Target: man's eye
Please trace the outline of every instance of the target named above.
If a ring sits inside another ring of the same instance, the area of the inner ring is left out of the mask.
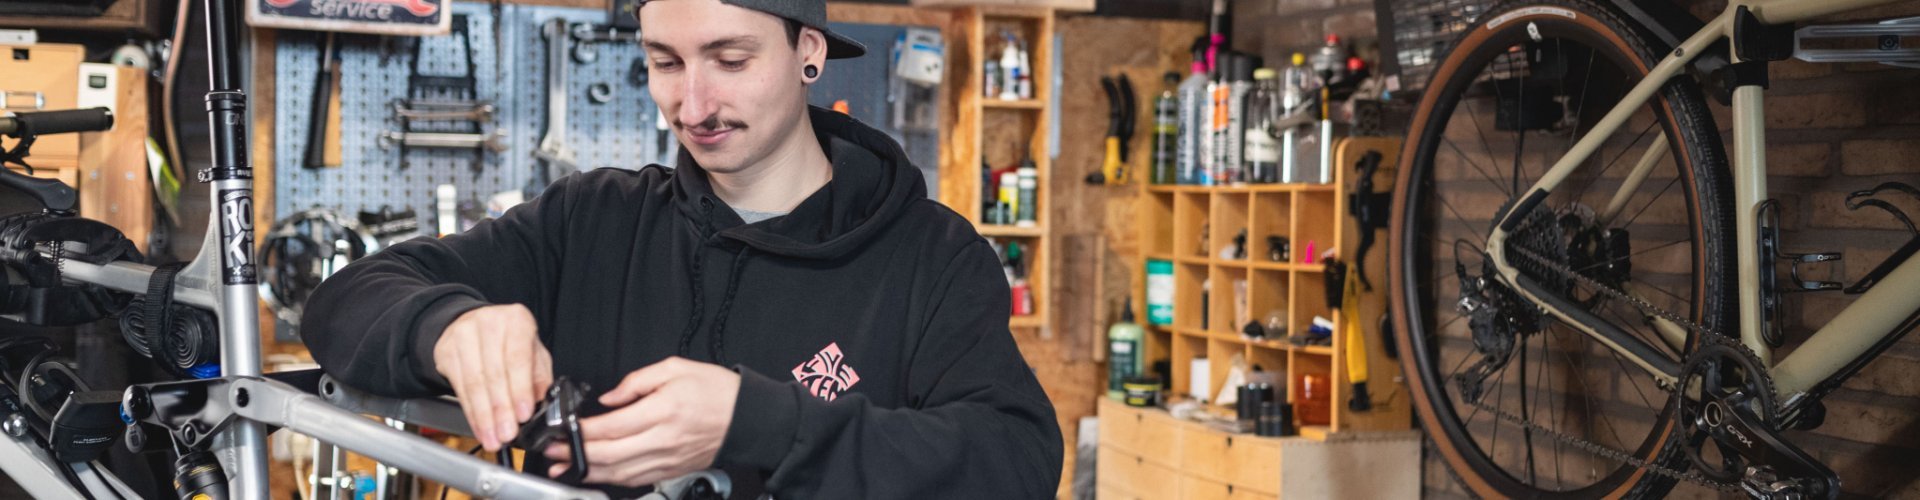
[[[747,63],[747,60],[743,59],[741,60],[720,60],[719,63],[723,69],[732,70],[743,70]]]
[[[669,71],[676,70],[680,64],[676,61],[655,61],[651,63],[652,69],[656,70]]]

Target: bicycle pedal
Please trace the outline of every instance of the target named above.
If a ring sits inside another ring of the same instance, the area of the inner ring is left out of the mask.
[[[1909,37],[1920,37],[1920,16],[1885,20],[1877,23],[1858,24],[1811,25],[1795,30],[1793,57],[1807,62],[1822,63],[1855,62],[1874,62],[1895,66],[1920,68],[1920,48],[1910,48],[1903,46],[1903,39]],[[1803,45],[1806,40],[1835,39],[1842,38],[1874,38],[1874,48],[1808,48]]]

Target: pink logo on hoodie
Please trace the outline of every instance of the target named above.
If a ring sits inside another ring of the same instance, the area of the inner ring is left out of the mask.
[[[811,394],[828,401],[833,401],[840,394],[859,382],[860,378],[853,368],[845,363],[845,356],[835,342],[830,344],[817,353],[809,360],[795,367],[792,372],[796,379],[808,388]]]

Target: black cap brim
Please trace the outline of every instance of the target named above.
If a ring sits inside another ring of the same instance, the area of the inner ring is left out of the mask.
[[[864,45],[852,39],[826,29],[819,29],[827,40],[827,59],[838,59],[862,57],[866,52]]]

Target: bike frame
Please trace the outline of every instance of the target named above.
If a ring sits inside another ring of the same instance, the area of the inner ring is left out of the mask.
[[[1781,402],[1793,403],[1821,384],[1837,384],[1878,353],[1877,344],[1920,323],[1920,259],[1907,260],[1808,339],[1803,347],[1774,364],[1771,350],[1762,339],[1763,313],[1760,303],[1760,272],[1774,263],[1759,262],[1757,218],[1761,203],[1767,198],[1763,86],[1747,85],[1735,88],[1732,101],[1733,133],[1732,166],[1736,233],[1739,339],[1767,364]],[[1717,40],[1734,37],[1734,18],[1742,6],[1762,22],[1771,25],[1791,23],[1821,16],[1893,3],[1899,0],[1734,0],[1715,18],[1669,53],[1523,195],[1518,205],[1495,225],[1485,249],[1501,275],[1527,298],[1572,327],[1577,328],[1644,369],[1664,383],[1674,383],[1680,375],[1680,364],[1637,337],[1612,327],[1567,304],[1535,294],[1537,288],[1509,262],[1503,243],[1523,217],[1557,187],[1638,109]],[[1668,148],[1664,134],[1648,149],[1599,218],[1609,220],[1618,213]],[[1683,345],[1688,333],[1683,327],[1659,318],[1650,318],[1664,341],[1674,346]]]

